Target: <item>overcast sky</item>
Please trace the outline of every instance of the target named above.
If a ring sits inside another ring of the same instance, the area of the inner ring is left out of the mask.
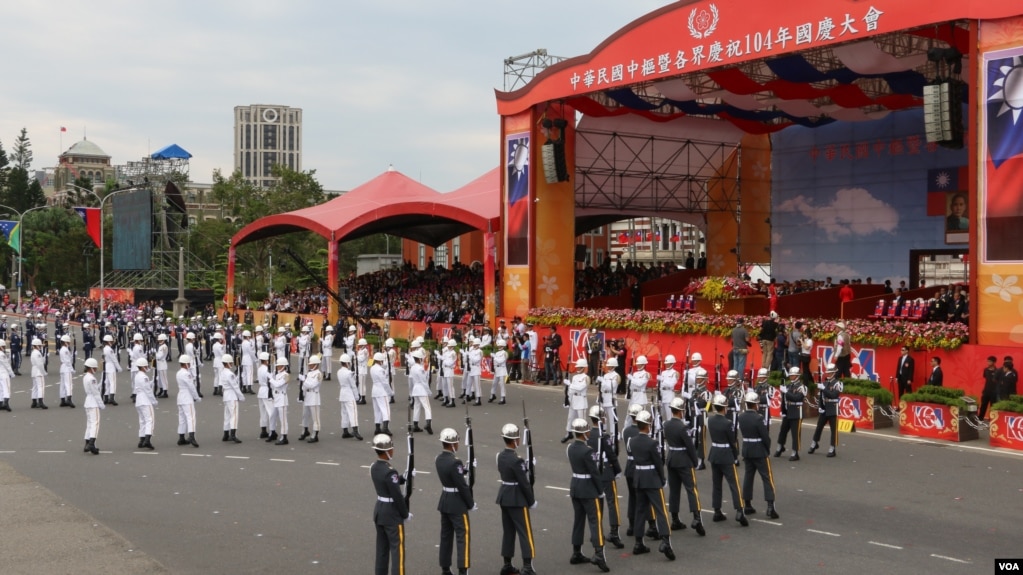
[[[204,1],[154,2],[97,0],[88,2],[7,2],[3,10],[4,87],[0,92],[0,141],[9,152],[21,127],[27,127],[35,156],[33,168],[53,166],[59,153],[81,139],[84,132],[120,165],[175,142],[192,153],[191,180],[208,183],[215,168],[229,174],[233,166],[233,109],[235,105],[276,104],[304,109],[303,169],[316,169],[318,179],[326,189],[350,189],[376,176],[390,165],[440,191],[453,190],[493,168],[500,158],[498,120],[493,89],[503,87],[503,59],[542,48],[559,57],[584,54],[632,20],[670,2],[664,0],[521,0],[510,4],[483,0],[273,1]],[[60,126],[68,127],[61,144]]]

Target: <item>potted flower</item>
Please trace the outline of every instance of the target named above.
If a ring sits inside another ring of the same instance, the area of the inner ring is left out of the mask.
[[[721,313],[724,309],[725,303],[730,300],[754,295],[758,292],[745,281],[733,276],[705,276],[691,281],[684,291],[685,295],[694,295],[711,302],[714,312]]]
[[[883,407],[891,407],[894,397],[890,391],[881,387],[879,383],[871,380],[850,378],[843,378],[843,392],[840,397],[839,408],[839,418],[854,420],[856,427],[864,429],[874,429],[892,427],[893,419],[883,411]]]
[[[966,398],[964,390],[955,388],[928,386],[923,386],[917,392],[905,394],[901,397],[899,420],[901,434],[920,437],[925,437],[955,441],[964,441],[979,438],[975,401],[971,398]]]
[[[995,446],[1023,450],[1023,395],[1011,395],[1008,400],[999,401],[992,406],[990,428],[990,445]]]

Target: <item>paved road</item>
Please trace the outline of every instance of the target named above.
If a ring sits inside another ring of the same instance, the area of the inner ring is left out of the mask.
[[[221,443],[222,407],[210,394],[198,408],[198,448],[176,446],[176,415],[173,397],[157,406],[155,452],[136,452],[137,417],[127,401],[103,411],[99,457],[82,454],[83,409],[56,409],[56,387],[48,387],[50,411],[28,410],[28,377],[18,377],[14,385],[13,413],[0,413],[0,459],[109,528],[173,573],[371,573],[374,538],[372,523],[373,492],[367,469],[375,457],[369,445],[372,410],[360,405],[364,442],[340,439],[335,382],[325,382],[324,432],[318,445],[296,442],[301,411],[292,389],[291,446],[274,446],[258,440],[258,413],[251,397],[242,407],[241,445]],[[708,534],[701,539],[690,528],[672,536],[679,559],[671,569],[737,572],[740,568],[795,573],[989,573],[996,557],[1023,556],[1018,517],[1023,505],[1023,454],[985,448],[986,441],[960,445],[910,440],[890,432],[843,434],[837,459],[805,454],[799,463],[772,458],[778,490],[779,521],[764,521],[761,487],[756,487],[758,514],[750,527],[710,522],[711,492],[710,471],[697,473]],[[567,498],[569,470],[561,443],[566,417],[557,388],[511,386],[508,405],[486,404],[471,409],[477,441],[479,472],[476,494],[481,509],[472,515],[472,572],[495,573],[499,568],[500,514],[494,502],[498,484],[493,456],[501,447],[498,431],[504,422],[521,422],[521,399],[528,404],[538,457],[537,508],[533,514],[539,572],[548,574],[568,567],[571,506]],[[440,490],[431,465],[439,447],[436,435],[417,434],[417,491],[411,503],[414,517],[408,527],[408,574],[437,573],[437,498]],[[643,573],[668,567],[660,553],[631,558],[631,541],[624,551],[609,549],[609,563],[615,573]],[[434,429],[450,426],[464,432],[464,408],[435,408]],[[395,414],[396,468],[405,469],[404,410]],[[399,407],[404,407],[405,378],[398,373]],[[578,566],[572,573],[598,572],[594,566]],[[812,431],[808,424],[802,431],[805,445]],[[4,523],[5,532],[19,527]]]

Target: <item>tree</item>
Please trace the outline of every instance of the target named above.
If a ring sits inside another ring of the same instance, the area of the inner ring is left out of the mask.
[[[0,142],[0,196],[2,196],[6,189],[7,178],[10,170],[8,157],[3,147],[2,142]]]
[[[11,159],[14,163],[15,167],[22,168],[27,172],[31,170],[31,165],[33,158],[33,154],[31,150],[31,142],[27,135],[27,129],[23,127],[18,138],[16,140],[12,150]]]

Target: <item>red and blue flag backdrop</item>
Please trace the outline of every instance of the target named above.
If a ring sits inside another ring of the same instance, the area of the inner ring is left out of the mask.
[[[927,201],[927,216],[946,216],[947,193],[952,192],[966,191],[968,182],[967,166],[947,167],[928,170]]]
[[[83,220],[86,226],[87,231],[97,247],[101,247],[102,237],[101,208],[74,207],[75,211]]]

